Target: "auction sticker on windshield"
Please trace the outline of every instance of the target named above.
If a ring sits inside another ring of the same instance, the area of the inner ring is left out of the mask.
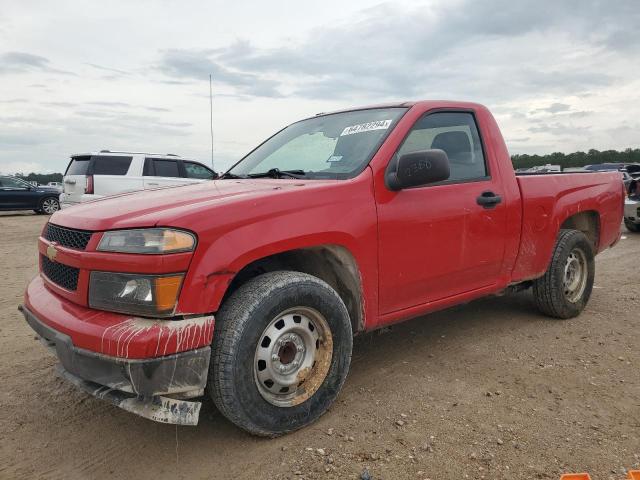
[[[376,130],[384,130],[388,129],[393,120],[389,119],[387,120],[382,120],[365,123],[346,127],[339,136],[344,136]]]

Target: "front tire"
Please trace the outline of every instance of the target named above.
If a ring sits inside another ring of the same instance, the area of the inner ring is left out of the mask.
[[[543,276],[534,281],[533,292],[537,307],[543,313],[553,318],[567,319],[579,315],[586,305],[590,297],[594,283],[595,267],[593,248],[587,238],[582,232],[574,230],[560,230],[548,270]]]
[[[316,277],[301,272],[279,271],[260,275],[244,284],[226,300],[217,315],[209,377],[210,393],[216,406],[230,421],[252,434],[273,437],[302,428],[319,418],[331,405],[340,391],[349,370],[352,348],[352,331],[348,311],[338,294],[325,282]]]
[[[640,224],[636,223],[633,222],[625,218],[624,223],[626,227],[629,232],[636,233],[640,232]]]

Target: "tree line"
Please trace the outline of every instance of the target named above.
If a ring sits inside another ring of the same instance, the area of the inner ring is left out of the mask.
[[[32,172],[27,175],[18,172],[15,176],[31,182],[34,181],[41,185],[45,185],[50,182],[57,182],[61,183],[63,179],[63,173],[57,173],[41,174]]]
[[[532,155],[524,154],[512,155],[512,162],[515,169],[522,168],[529,168],[535,166],[550,164],[555,165],[559,165],[563,168],[576,167],[581,167],[592,164],[609,163],[640,163],[640,148],[633,149],[629,148],[622,151],[612,150],[600,151],[592,149],[586,152],[580,151],[567,154],[559,152],[543,155]]]

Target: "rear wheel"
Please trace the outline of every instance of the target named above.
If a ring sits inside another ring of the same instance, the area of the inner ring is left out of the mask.
[[[544,276],[534,281],[533,290],[535,301],[540,311],[549,316],[564,319],[575,317],[584,309],[590,297],[592,291],[595,273],[593,247],[582,232],[574,230],[561,230],[557,240],[549,267]]]
[[[631,232],[636,233],[640,232],[640,224],[636,223],[633,222],[625,218],[624,223],[627,229]]]
[[[251,280],[242,286],[224,303],[217,316],[209,377],[210,393],[218,409],[232,422],[251,433],[264,436],[277,436],[308,425],[324,413],[334,401],[344,382],[349,368],[352,348],[352,332],[348,312],[341,298],[327,283],[313,276],[298,272],[281,271],[264,274]]]
[[[47,197],[42,199],[37,210],[34,210],[38,213],[41,213],[50,215],[54,213],[60,209],[60,205],[58,199],[54,197]]]

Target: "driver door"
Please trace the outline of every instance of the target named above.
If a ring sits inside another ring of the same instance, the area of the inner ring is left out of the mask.
[[[498,196],[502,193],[498,173],[490,171],[473,113],[468,112],[442,112],[426,113],[416,122],[395,155],[421,150],[440,149],[446,151],[450,165],[450,177],[447,181],[396,191],[393,196],[378,202],[379,235],[380,313],[386,314],[479,289],[497,283],[504,256],[506,223],[506,210],[504,202],[488,206],[479,198],[491,192]]]

